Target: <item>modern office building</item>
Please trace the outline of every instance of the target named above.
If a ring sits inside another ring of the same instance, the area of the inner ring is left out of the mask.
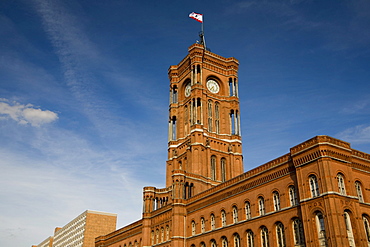
[[[47,238],[39,244],[37,245],[32,245],[32,247],[52,247],[53,241],[53,236],[52,238],[51,236]]]
[[[77,247],[94,247],[95,238],[101,235],[109,233],[116,230],[116,224],[117,216],[116,214],[87,210],[81,214],[67,224],[61,228],[56,228],[53,237],[49,237],[38,245],[34,245],[33,247]]]

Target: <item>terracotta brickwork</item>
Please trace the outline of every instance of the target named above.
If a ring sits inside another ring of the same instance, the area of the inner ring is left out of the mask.
[[[87,211],[86,224],[85,228],[84,237],[83,247],[91,247],[95,246],[95,238],[99,236],[104,235],[111,232],[116,230],[116,220],[117,218],[115,214],[106,213],[90,211]]]
[[[169,70],[170,90],[168,158],[166,165],[166,188],[143,187],[143,217],[136,222],[106,235],[96,238],[95,247],[145,247],[149,246],[164,247],[233,247],[276,246],[280,247],[301,246],[346,246],[370,246],[370,155],[352,149],[349,143],[327,136],[317,136],[294,147],[285,155],[246,172],[243,171],[239,108],[238,77],[238,61],[234,58],[225,58],[205,50],[201,44],[194,44],[189,48],[187,56],[177,65],[171,66]]]
[[[192,197],[184,200],[177,200],[172,203],[154,211],[150,214],[144,214],[143,219],[134,224],[121,229],[97,239],[96,246],[108,246],[121,247],[133,245],[142,246],[206,246],[212,243],[221,244],[223,239],[227,240],[227,245],[235,247],[235,238],[240,240],[240,246],[248,246],[248,231],[253,232],[253,246],[262,246],[261,231],[266,226],[268,246],[368,246],[368,240],[363,217],[370,216],[370,185],[369,181],[370,162],[369,155],[352,149],[345,143],[348,147],[341,147],[336,144],[342,141],[326,136],[318,136],[291,149],[290,153]],[[319,234],[316,217],[319,212],[323,215],[325,242],[320,245]],[[319,194],[313,197],[309,179],[314,174],[317,178]],[[349,239],[344,216],[345,212],[349,214],[349,219],[354,245],[349,245]],[[338,183],[338,174],[343,174],[345,193],[341,192]],[[280,223],[284,232],[280,240],[277,234],[277,227]],[[260,212],[259,197],[264,199],[264,212]],[[360,183],[362,195],[358,194],[355,184]],[[273,199],[275,192],[279,194],[278,203]],[[303,145],[307,147],[297,152],[297,148]],[[294,188],[295,196],[291,194],[290,188]],[[356,167],[360,161],[362,170]],[[302,242],[297,239],[301,232]],[[319,156],[313,155],[320,149]],[[279,241],[284,241],[284,245],[279,245]],[[226,213],[223,221],[222,211]],[[352,166],[352,160],[357,162]],[[294,221],[299,223],[296,227]],[[214,223],[211,222],[214,215]],[[245,208],[248,203],[249,209]],[[346,155],[348,159],[343,159]],[[143,222],[147,222],[145,227]]]

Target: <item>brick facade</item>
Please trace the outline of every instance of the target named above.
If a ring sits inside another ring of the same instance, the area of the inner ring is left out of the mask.
[[[96,238],[95,247],[195,247],[308,246],[370,246],[370,155],[353,149],[349,143],[327,136],[318,136],[291,148],[289,153],[244,173],[242,160],[237,72],[239,62],[233,58],[224,58],[208,51],[201,44],[194,44],[189,49],[188,55],[178,64],[169,68],[170,90],[168,159],[166,165],[166,188],[145,187],[143,191],[143,216],[140,220],[108,234]]]

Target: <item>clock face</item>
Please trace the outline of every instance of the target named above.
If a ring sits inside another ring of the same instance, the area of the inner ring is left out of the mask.
[[[220,88],[219,87],[218,83],[215,80],[211,79],[209,80],[208,80],[206,85],[207,85],[208,90],[213,93],[218,93]]]
[[[188,97],[190,96],[191,92],[191,86],[189,83],[185,88],[185,96]]]

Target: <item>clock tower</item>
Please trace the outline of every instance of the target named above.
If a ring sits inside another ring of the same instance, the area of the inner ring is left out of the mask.
[[[170,91],[168,159],[166,166],[166,187],[172,187],[173,199],[186,199],[192,196],[243,173],[243,163],[240,124],[240,115],[238,93],[238,61],[234,58],[225,58],[208,51],[202,44],[195,44],[188,48],[188,54],[180,63],[169,68]]]

